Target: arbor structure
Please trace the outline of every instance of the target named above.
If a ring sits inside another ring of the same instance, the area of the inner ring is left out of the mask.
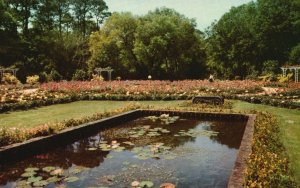
[[[299,75],[300,65],[293,65],[295,66],[291,65],[293,66],[285,66],[281,67],[281,69],[283,72],[283,76],[286,76],[286,74],[288,70],[293,71],[294,71],[295,75],[295,82],[299,82]]]
[[[111,81],[111,73],[115,70],[110,67],[105,67],[107,68],[96,68],[95,71],[97,72],[98,76],[101,76],[102,71],[103,72],[107,72],[108,74],[108,80]]]
[[[0,68],[0,80],[1,78],[2,80],[4,73],[8,73],[6,72],[11,73],[16,77],[16,74],[18,70],[19,69],[13,68]]]

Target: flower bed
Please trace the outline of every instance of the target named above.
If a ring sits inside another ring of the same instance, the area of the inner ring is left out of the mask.
[[[264,82],[258,82],[246,80],[244,81],[221,81],[211,82],[203,80],[186,80],[182,81],[118,81],[106,82],[102,81],[88,82],[77,81],[67,82],[54,82],[43,84],[37,89],[33,91],[24,90],[23,88],[10,88],[3,86],[0,87],[0,113],[3,112],[17,110],[25,110],[30,108],[54,104],[66,103],[81,100],[185,100],[190,99],[195,96],[215,95],[219,95],[229,99],[237,99],[255,103],[259,103],[290,108],[299,108],[299,103],[300,89],[297,89],[300,84],[291,84],[284,88],[279,89],[277,93],[270,96],[266,95],[262,95],[263,91],[262,87],[268,83]]]
[[[248,167],[246,173],[247,174],[246,181],[246,187],[297,187],[292,177],[291,173],[289,169],[289,163],[287,154],[285,149],[281,141],[279,136],[280,132],[279,127],[277,121],[275,117],[269,114],[265,113],[259,113],[256,119],[254,137],[252,147],[252,153],[248,162]]]
[[[61,131],[62,130],[67,128],[76,126],[93,121],[108,117],[125,112],[136,109],[140,108],[140,105],[134,104],[129,104],[128,106],[110,112],[98,113],[78,119],[71,119],[56,123],[46,123],[36,127],[32,128],[0,128],[0,147],[6,145],[22,142],[32,138],[54,134]]]

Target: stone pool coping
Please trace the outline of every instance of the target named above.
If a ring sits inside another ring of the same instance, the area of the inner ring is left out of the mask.
[[[254,130],[254,123],[256,116],[252,114],[223,113],[191,111],[154,110],[142,110],[140,109],[127,112],[117,115],[99,120],[87,123],[74,127],[68,128],[56,134],[34,138],[21,143],[18,143],[6,146],[0,147],[0,163],[12,162],[24,157],[31,156],[39,152],[42,152],[59,145],[63,144],[67,144],[89,135],[93,134],[104,128],[115,126],[121,123],[135,119],[143,116],[167,114],[179,116],[186,118],[201,118],[204,120],[222,119],[223,120],[242,120],[247,121],[244,133],[233,170],[229,179],[228,188],[239,187],[243,187],[246,167],[247,166],[246,161],[251,153],[252,151],[252,141]]]
[[[252,143],[254,131],[254,125],[256,117],[256,115],[252,114],[247,114],[248,118],[244,133],[239,150],[237,156],[233,170],[228,183],[228,188],[233,188],[246,187],[244,186],[245,180],[245,175],[247,167],[247,160],[252,152]]]

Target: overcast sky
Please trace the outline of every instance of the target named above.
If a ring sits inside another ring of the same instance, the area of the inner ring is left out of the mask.
[[[174,9],[180,13],[183,14],[189,18],[195,18],[197,22],[197,27],[202,30],[209,26],[214,20],[218,20],[225,12],[229,11],[232,6],[238,6],[242,4],[250,2],[252,0],[105,0],[111,12],[122,12],[127,11],[131,12],[135,15],[142,15],[146,14],[149,10],[153,10],[159,7],[165,7]]]

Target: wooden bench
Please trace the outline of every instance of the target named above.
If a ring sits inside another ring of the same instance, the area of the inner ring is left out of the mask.
[[[220,96],[198,96],[194,97],[192,101],[194,104],[203,103],[217,105],[223,105],[224,103],[224,98]]]

